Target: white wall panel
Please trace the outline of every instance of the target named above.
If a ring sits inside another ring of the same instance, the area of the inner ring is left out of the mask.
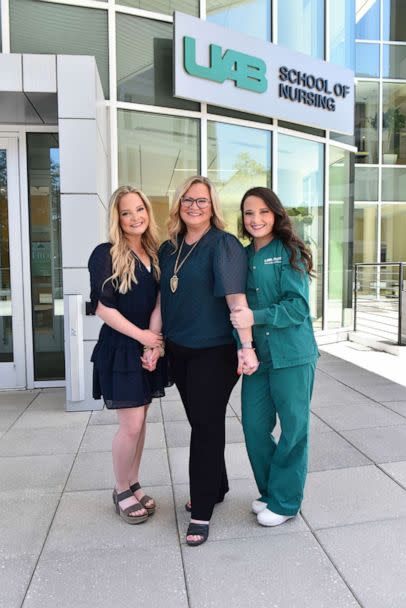
[[[96,118],[96,76],[97,70],[94,57],[86,56],[62,55],[57,57],[57,67],[58,89],[59,96],[58,101],[58,113],[60,118]]]
[[[105,149],[108,154],[109,148],[108,121],[108,109],[105,102],[103,91],[100,79],[98,74],[96,74],[96,119],[97,123],[102,139]]]
[[[96,193],[97,189],[97,171],[105,171],[105,167],[97,167],[97,128],[95,120],[66,119],[60,119],[59,124],[60,158],[61,172],[61,193]]]
[[[52,55],[45,55],[23,54],[23,81],[24,91],[28,92],[57,93],[56,74],[56,56]]]
[[[104,226],[105,222],[105,218],[104,209],[97,195],[74,194],[71,195],[61,194],[61,229],[63,260],[63,267],[86,268],[89,256],[94,247],[105,240]]]
[[[22,58],[21,54],[0,54],[0,91],[4,92],[19,91],[23,91],[22,70]]]
[[[103,143],[102,138],[98,129],[97,130],[97,183],[96,190],[98,195],[100,199],[103,203],[107,210],[109,198],[109,185],[108,162],[109,158]]]

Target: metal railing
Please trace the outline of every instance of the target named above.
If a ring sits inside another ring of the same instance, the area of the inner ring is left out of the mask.
[[[390,263],[355,263],[354,282],[354,331],[359,331],[398,345],[406,345],[406,283],[405,278],[406,262],[394,262]]]

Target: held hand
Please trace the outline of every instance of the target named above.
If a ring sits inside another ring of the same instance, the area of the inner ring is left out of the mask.
[[[158,334],[150,330],[142,330],[142,334],[139,340],[143,345],[152,348],[161,347],[163,343],[163,339],[162,334]]]
[[[247,307],[237,306],[232,311],[230,315],[230,319],[232,324],[234,328],[239,329],[243,329],[251,327],[254,323],[254,318],[253,313],[251,309]]]
[[[251,375],[256,372],[259,366],[259,362],[254,349],[240,349],[242,360],[243,365],[242,366],[242,370],[243,374],[247,375]]]
[[[153,372],[156,368],[157,362],[160,356],[160,352],[161,348],[150,349],[144,352],[143,356],[141,357],[142,367],[148,371]]]

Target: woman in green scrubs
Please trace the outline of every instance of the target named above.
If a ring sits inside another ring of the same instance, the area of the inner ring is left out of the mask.
[[[260,366],[255,374],[243,377],[242,396],[242,419],[247,449],[260,495],[252,504],[252,511],[257,514],[258,523],[265,526],[276,526],[295,516],[300,508],[307,471],[309,410],[318,351],[313,331],[309,305],[309,278],[312,274],[312,257],[306,246],[294,232],[290,218],[275,193],[266,187],[255,187],[245,193],[241,205],[243,235],[252,241],[247,248],[249,268],[247,283],[247,295],[248,307],[236,307],[231,314],[231,320],[236,330],[253,326],[253,335]],[[278,416],[282,433],[278,442],[271,436]]]

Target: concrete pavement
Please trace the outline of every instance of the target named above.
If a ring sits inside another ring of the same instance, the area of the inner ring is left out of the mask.
[[[227,460],[232,489],[224,502],[216,507],[207,544],[193,549],[183,543],[188,519],[183,506],[188,497],[187,475],[188,427],[176,389],[171,388],[162,403],[156,402],[150,408],[146,448],[143,459],[141,481],[160,506],[150,521],[138,526],[127,526],[114,512],[110,494],[113,483],[110,448],[116,425],[115,412],[64,413],[64,391],[56,389],[0,393],[0,608],[127,608],[145,606],[152,608],[217,608],[226,607],[287,608],[405,608],[406,600],[406,387],[326,353],[320,358],[312,407],[310,464],[302,515],[275,529],[259,527],[248,508],[256,492],[243,441],[240,419],[239,387],[233,392],[227,412]]]

